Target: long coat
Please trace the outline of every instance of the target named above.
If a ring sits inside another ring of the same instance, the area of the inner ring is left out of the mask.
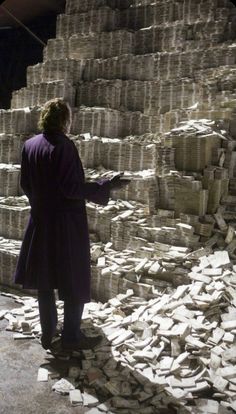
[[[90,302],[90,259],[89,236],[85,203],[86,199],[105,206],[109,199],[110,185],[108,180],[100,182],[85,183],[83,167],[74,143],[62,133],[53,135],[41,134],[26,141],[22,151],[21,174],[21,187],[29,199],[31,210],[29,220],[23,241],[14,277],[15,283],[23,285],[23,288],[44,290],[58,289],[60,300],[68,299],[83,302]]]

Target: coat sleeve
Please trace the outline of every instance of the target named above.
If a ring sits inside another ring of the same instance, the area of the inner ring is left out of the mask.
[[[52,156],[58,186],[64,197],[70,199],[85,199],[105,206],[108,203],[110,195],[110,180],[101,180],[97,182],[85,183],[83,167],[76,148],[72,141],[69,141],[61,145],[60,144],[55,147]]]
[[[20,185],[27,197],[30,198],[31,193],[30,178],[28,160],[27,155],[25,150],[25,146],[24,145],[22,151],[21,164],[21,168]]]

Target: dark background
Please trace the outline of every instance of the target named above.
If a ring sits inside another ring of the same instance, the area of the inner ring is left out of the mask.
[[[26,70],[27,66],[41,62],[43,57],[43,46],[35,39],[23,28],[21,27],[1,9],[1,5],[6,8],[16,17],[21,21],[45,43],[50,38],[54,38],[56,30],[56,18],[58,14],[64,11],[65,1],[55,0],[0,0],[0,108],[6,109],[10,107],[10,103],[12,91],[19,89],[26,85]]]

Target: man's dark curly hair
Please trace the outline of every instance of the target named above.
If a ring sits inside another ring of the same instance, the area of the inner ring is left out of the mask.
[[[71,118],[71,111],[69,106],[67,102],[60,98],[56,98],[50,100],[46,102],[41,111],[40,117],[38,125],[40,130],[46,133],[68,132],[68,128],[70,124]]]

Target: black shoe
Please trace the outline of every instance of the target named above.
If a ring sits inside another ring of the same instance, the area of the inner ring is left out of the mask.
[[[78,351],[92,349],[96,347],[101,341],[102,340],[102,336],[91,337],[87,337],[84,335],[83,335],[78,342],[74,343],[62,344],[62,346],[63,350],[70,351]]]
[[[52,337],[50,337],[44,334],[42,334],[41,339],[41,344],[42,346],[45,350],[50,349],[51,344],[52,340]]]
[[[58,335],[52,336],[54,337],[50,337],[48,336],[43,334],[41,338],[41,344],[44,349],[46,350],[50,349],[49,350],[57,349],[60,345],[60,337]]]

